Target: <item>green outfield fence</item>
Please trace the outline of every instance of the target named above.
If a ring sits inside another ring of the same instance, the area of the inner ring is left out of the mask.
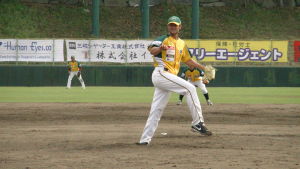
[[[282,86],[289,87],[300,87],[300,67],[217,67],[218,71],[217,72],[216,79],[209,84],[210,86],[223,87],[278,87]],[[152,66],[127,66],[119,65],[121,66],[112,65],[110,66],[85,66],[82,72],[85,82],[87,86],[152,86],[151,75],[153,70]],[[68,75],[66,66],[46,66],[42,65],[32,66],[14,66],[11,65],[7,66],[0,66],[0,86],[66,86]],[[78,86],[79,84],[78,80],[74,77],[72,85]]]

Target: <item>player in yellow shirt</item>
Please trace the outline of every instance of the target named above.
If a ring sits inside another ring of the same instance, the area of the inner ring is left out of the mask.
[[[81,84],[83,89],[85,89],[85,84],[82,78],[81,73],[82,68],[79,62],[76,61],[74,56],[71,56],[71,60],[72,61],[68,62],[68,70],[69,76],[68,78],[67,89],[70,89],[71,87],[71,82],[74,76],[78,76],[77,77]]]
[[[180,63],[183,62],[189,66],[193,66],[200,69],[205,70],[205,66],[199,64],[192,59],[187,46],[183,40],[179,38],[179,32],[181,29],[181,20],[177,16],[173,16],[168,19],[167,27],[169,34],[160,37],[155,40],[149,45],[148,49],[153,56],[154,60],[154,64],[155,68],[152,74],[152,81],[154,85],[155,90],[151,107],[150,113],[141,137],[139,142],[136,144],[141,145],[148,145],[151,141],[157,127],[160,119],[168,102],[171,92],[186,95],[188,107],[192,116],[192,122],[191,126],[192,130],[201,134],[209,136],[213,134],[205,126],[200,103],[195,86],[183,79],[177,76],[180,67]]]
[[[200,88],[205,98],[208,105],[211,106],[214,104],[210,101],[208,91],[206,87],[206,83],[207,84],[210,82],[206,79],[203,79],[204,73],[203,71],[196,68],[192,66],[190,66],[190,67],[184,70],[180,75],[181,78],[183,78],[192,84],[197,88]],[[181,105],[184,95],[179,95],[179,100],[177,104],[177,105]]]

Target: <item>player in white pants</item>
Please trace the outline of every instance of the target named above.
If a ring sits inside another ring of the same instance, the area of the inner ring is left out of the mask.
[[[208,80],[203,78],[204,74],[204,72],[198,69],[193,67],[189,67],[189,68],[184,70],[181,74],[180,77],[186,80],[192,84],[197,88],[200,88],[206,100],[207,104],[207,105],[211,106],[214,104],[210,101],[208,91],[206,87],[206,84],[210,83],[209,82]],[[177,105],[181,105],[184,95],[179,95],[179,100],[177,103]]]
[[[67,89],[70,89],[71,87],[71,82],[74,76],[78,76],[77,77],[81,84],[83,89],[85,89],[85,84],[83,79],[82,78],[81,72],[82,68],[79,62],[76,61],[74,56],[71,56],[71,60],[68,64],[68,69],[69,75],[67,85]]]
[[[151,107],[150,113],[140,140],[137,144],[140,145],[148,145],[151,141],[159,122],[165,108],[168,102],[169,98],[171,92],[186,95],[187,101],[188,106],[192,117],[192,129],[197,132],[204,135],[209,135],[213,134],[205,127],[202,111],[196,90],[195,86],[194,86],[185,80],[177,76],[180,66],[180,62],[183,62],[188,65],[191,66],[191,65],[200,69],[204,70],[206,68],[204,66],[199,64],[192,59],[185,42],[178,37],[179,30],[181,29],[181,22],[179,18],[175,16],[171,16],[168,21],[168,28],[169,34],[162,36],[158,38],[149,45],[148,49],[153,56],[154,54],[154,64],[155,68],[152,74],[152,81],[154,85],[155,90]]]

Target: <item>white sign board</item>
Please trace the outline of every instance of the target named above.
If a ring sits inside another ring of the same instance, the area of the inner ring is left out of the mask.
[[[153,62],[152,56],[147,49],[147,46],[152,42],[145,40],[130,40],[128,41],[122,40],[71,40],[66,40],[67,54],[67,60],[70,60],[71,56],[75,56],[76,60],[82,62],[105,62],[124,63],[147,62]]]
[[[11,61],[32,62],[63,62],[64,60],[64,55],[63,44],[64,40],[35,40],[15,39],[0,39],[0,61]]]

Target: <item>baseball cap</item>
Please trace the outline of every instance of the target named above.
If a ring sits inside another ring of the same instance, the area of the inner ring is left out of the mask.
[[[177,25],[181,25],[181,21],[179,17],[175,16],[171,16],[168,20],[168,24],[173,23]]]

